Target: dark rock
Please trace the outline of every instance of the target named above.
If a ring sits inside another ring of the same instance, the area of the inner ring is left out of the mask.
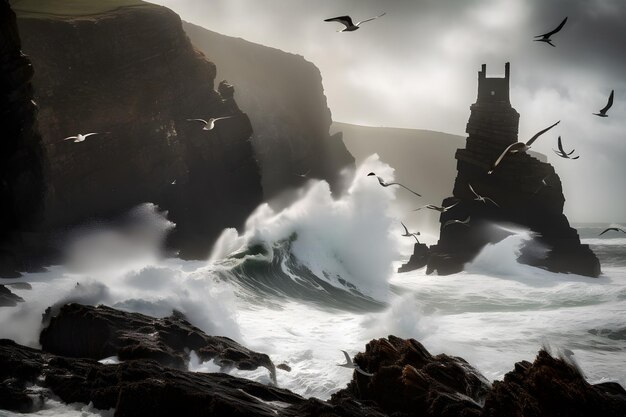
[[[16,282],[12,283],[6,284],[6,286],[16,289],[21,290],[31,290],[32,288],[31,284],[27,282]]]
[[[275,367],[268,355],[251,351],[229,338],[218,336],[209,336],[189,323],[181,313],[175,312],[172,316],[159,319],[136,313],[123,312],[106,306],[93,307],[76,304],[67,304],[61,308],[58,314],[50,319],[49,324],[40,334],[40,343],[44,351],[68,357],[89,358],[97,360],[116,355],[121,360],[152,359],[166,366],[185,369],[189,361],[189,351],[193,349],[202,361],[212,360],[224,369],[254,370],[261,366],[269,370],[271,378],[275,382]]]
[[[324,92],[321,73],[313,63],[306,61],[303,57],[241,39],[227,36],[184,22],[183,26],[193,43],[217,65],[218,79],[226,78],[237,86],[236,98],[240,106],[250,117],[254,130],[252,141],[261,169],[263,189],[265,200],[269,200],[287,189],[303,185],[310,178],[326,179],[334,192],[340,190],[342,185],[341,169],[348,167],[354,168],[354,159],[345,146],[341,133],[330,135],[329,131],[332,120]]]
[[[277,365],[276,368],[279,369],[283,370],[287,372],[291,372],[291,368],[288,364],[284,363]]]
[[[589,384],[575,367],[563,360],[554,358],[545,351],[540,351],[534,363],[520,362],[515,365],[515,370],[506,374],[503,381],[496,381],[485,402],[483,416],[488,417],[522,416],[527,417],[551,417],[562,416],[575,417],[592,416],[615,417],[626,415],[626,392],[619,384],[609,383],[594,385]]]
[[[402,265],[398,270],[399,273],[412,271],[423,267],[427,265],[430,254],[428,246],[419,242],[414,245],[413,253],[407,263]]]
[[[15,306],[20,302],[24,302],[24,299],[11,292],[6,286],[0,284],[0,307],[11,307]]]
[[[397,416],[464,416],[477,415],[481,409],[480,404],[484,399],[490,388],[488,381],[466,362],[462,358],[448,356],[444,354],[433,356],[418,342],[412,339],[406,340],[391,336],[386,339],[374,340],[367,344],[365,352],[356,355],[354,362],[367,372],[374,373],[372,378],[356,372],[347,388],[334,395],[330,402],[334,404],[344,402],[346,396],[362,401],[373,401],[387,414]]]
[[[41,139],[37,131],[36,118],[36,105],[34,101],[31,80],[33,69],[29,59],[21,53],[21,43],[17,28],[15,15],[6,0],[0,0],[0,124],[2,131],[0,142],[0,277],[11,278],[20,276],[19,271],[30,270],[30,253],[25,241],[34,230],[33,226],[39,217],[43,202],[43,163]]]
[[[560,179],[550,164],[538,160],[527,153],[516,153],[507,156],[491,175],[486,174],[492,164],[507,146],[517,141],[519,115],[509,102],[509,65],[507,62],[505,78],[487,78],[485,65],[479,73],[479,89],[477,102],[471,106],[471,113],[467,128],[468,137],[465,149],[458,149],[456,155],[458,172],[452,197],[444,200],[442,205],[449,205],[460,199],[459,205],[441,215],[440,241],[432,247],[427,272],[435,271],[442,275],[460,272],[465,263],[471,261],[486,244],[498,242],[511,234],[497,228],[493,224],[513,224],[525,227],[538,234],[533,241],[545,248],[545,252],[529,245],[523,248],[519,261],[527,264],[544,268],[557,272],[566,272],[595,277],[601,273],[598,259],[588,246],[581,244],[576,230],[571,227],[563,212],[564,199]],[[469,184],[480,194],[496,201],[499,206],[474,200]],[[445,222],[452,219],[463,220],[469,216],[471,220],[468,227],[453,225],[443,228]],[[541,185],[544,177],[549,186]]]
[[[35,99],[40,108],[38,119],[45,150],[45,182],[47,191],[43,227],[50,232],[88,221],[115,218],[139,204],[150,202],[169,212],[168,216],[177,226],[170,235],[170,246],[186,258],[205,258],[217,236],[226,227],[241,227],[250,213],[262,200],[261,178],[250,139],[252,130],[249,118],[240,111],[233,98],[234,88],[224,85],[215,92],[216,67],[194,48],[184,32],[180,18],[167,8],[146,3],[135,7],[111,7],[111,11],[83,16],[62,16],[20,10],[18,22],[24,50],[33,62]],[[186,119],[225,116],[233,116],[222,121],[212,131],[203,131],[198,123]],[[65,136],[91,132],[106,132],[80,143],[62,140]],[[31,8],[41,7],[31,2]]]

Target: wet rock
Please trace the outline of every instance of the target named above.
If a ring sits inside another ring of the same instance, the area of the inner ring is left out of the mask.
[[[487,78],[485,64],[479,74],[478,99],[471,107],[471,114],[466,130],[469,135],[465,149],[458,149],[456,154],[458,175],[456,179],[452,197],[444,200],[442,205],[449,205],[460,199],[459,205],[440,216],[441,226],[439,243],[431,248],[431,256],[428,263],[428,271],[442,275],[460,272],[464,264],[472,260],[486,244],[498,242],[511,234],[493,225],[495,224],[523,226],[536,234],[534,241],[539,247],[527,245],[521,251],[520,262],[554,271],[597,277],[601,273],[599,260],[587,245],[582,245],[575,229],[571,228],[563,212],[564,198],[560,179],[551,165],[523,152],[507,155],[490,176],[487,172],[493,163],[507,146],[517,141],[519,115],[511,105],[509,99],[509,65],[507,62],[505,78]],[[469,188],[470,184],[481,195],[493,199],[498,205],[477,201]],[[444,223],[453,219],[463,220],[471,217],[469,227],[453,225],[443,228]],[[549,140],[550,132],[538,140]]]
[[[252,351],[239,344],[230,338],[218,336],[209,336],[189,323],[181,313],[175,312],[172,316],[164,318],[155,318],[136,313],[123,312],[106,306],[95,307],[76,304],[67,304],[62,307],[56,316],[51,318],[47,327],[43,329],[40,335],[40,343],[44,351],[58,355],[77,358],[89,358],[98,360],[117,355],[120,360],[152,359],[163,365],[185,370],[189,361],[189,350],[195,351],[201,361],[212,360],[225,370],[236,368],[242,370],[252,370],[262,367],[267,368],[273,381],[277,378],[275,367],[268,355]]]
[[[427,245],[420,243],[416,243],[414,246],[413,253],[410,258],[408,262],[402,265],[398,270],[399,273],[412,271],[423,267],[427,265],[430,254],[430,251]]]
[[[20,302],[24,302],[24,299],[11,292],[6,286],[0,284],[0,307],[11,307],[15,306]]]

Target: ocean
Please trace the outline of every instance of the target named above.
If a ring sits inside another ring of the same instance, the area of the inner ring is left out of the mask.
[[[424,269],[399,274],[394,271],[410,256],[412,240],[401,237],[399,220],[391,214],[396,190],[380,187],[366,172],[374,171],[385,178],[393,178],[393,169],[372,156],[363,163],[344,196],[334,199],[326,182],[311,181],[292,205],[278,212],[263,204],[250,216],[242,233],[227,228],[218,240],[207,261],[183,261],[163,253],[161,249],[166,234],[173,226],[155,205],[146,204],[134,210],[135,224],[112,228],[95,225],[77,230],[66,250],[65,263],[20,279],[32,283],[32,290],[12,290],[27,301],[17,307],[0,309],[0,336],[37,348],[42,314],[46,307],[71,302],[99,304],[161,317],[177,309],[208,334],[229,336],[253,350],[267,353],[276,364],[287,363],[292,371],[278,371],[277,384],[304,396],[326,399],[349,382],[353,371],[335,365],[343,362],[342,349],[353,355],[363,350],[369,340],[390,335],[417,339],[433,354],[444,353],[462,357],[491,380],[501,379],[520,360],[532,360],[542,346],[557,355],[568,349],[590,383],[617,381],[626,387],[626,235],[614,233],[597,236],[609,224],[576,224],[584,244],[589,244],[601,260],[603,274],[597,279],[568,274],[557,274],[517,263],[518,248],[533,236],[524,230],[485,248],[461,273],[449,276],[427,276]],[[37,415],[92,416],[112,413],[82,405],[65,405],[51,398]],[[235,375],[270,384],[266,369],[231,372]],[[200,363],[194,355],[188,369],[198,372],[217,372],[213,363]],[[424,236],[426,242],[433,243],[437,236]],[[0,411],[0,415],[15,416],[19,414]]]

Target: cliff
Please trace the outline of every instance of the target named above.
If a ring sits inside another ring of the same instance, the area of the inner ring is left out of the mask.
[[[308,179],[301,176],[306,173],[308,178],[318,178],[328,180],[334,192],[340,189],[340,171],[346,167],[354,167],[354,159],[345,147],[340,133],[329,135],[329,129],[332,122],[323,89],[321,73],[317,67],[300,56],[240,39],[222,35],[185,22],[184,28],[193,43],[217,65],[219,78],[228,80],[238,86],[237,100],[243,110],[249,114],[254,129],[253,140],[254,149],[262,171],[264,196],[268,199],[288,188],[301,185]]]
[[[564,198],[560,179],[550,164],[540,161],[524,152],[509,154],[491,175],[487,173],[493,163],[507,146],[517,141],[519,115],[511,105],[509,99],[509,65],[507,62],[505,78],[487,78],[485,65],[479,73],[479,86],[477,102],[471,106],[471,114],[467,127],[468,136],[465,149],[459,149],[456,154],[458,172],[452,196],[442,202],[446,206],[461,201],[457,206],[441,215],[440,239],[437,245],[432,247],[427,272],[436,271],[440,274],[447,274],[461,271],[464,263],[470,261],[487,243],[494,243],[511,234],[493,224],[516,224],[529,229],[537,235],[534,240],[545,248],[545,254],[530,245],[523,248],[519,260],[525,263],[558,272],[565,272],[597,277],[600,273],[600,265],[597,258],[587,245],[582,245],[576,231],[572,228],[563,212]],[[481,195],[493,199],[498,205],[477,201],[469,188],[469,184]],[[453,219],[462,220],[471,219],[467,226],[454,224],[443,228],[444,223]]]
[[[10,277],[19,275],[17,271],[30,268],[26,246],[32,231],[32,226],[37,220],[42,207],[43,195],[43,163],[41,141],[36,124],[36,106],[33,100],[33,91],[31,83],[33,68],[28,58],[21,53],[21,44],[16,24],[16,17],[6,0],[0,0],[0,124],[2,132],[0,139],[0,277]]]
[[[48,169],[45,175],[45,205],[42,229],[56,230],[88,220],[113,217],[143,202],[154,202],[169,212],[169,217],[177,226],[171,237],[171,243],[186,258],[206,257],[214,240],[224,227],[239,227],[262,198],[259,172],[250,140],[252,129],[249,119],[234,102],[234,88],[225,82],[215,89],[216,66],[195,49],[185,34],[179,17],[167,8],[135,1],[91,2],[74,2],[66,0],[56,2],[50,11],[43,2],[17,3],[18,23],[24,50],[33,62],[35,99],[40,108],[38,120],[45,150],[45,159]],[[202,130],[199,123],[186,121],[192,118],[206,118],[232,116],[217,123],[214,130]],[[63,141],[65,137],[87,132],[100,132],[83,142]]]

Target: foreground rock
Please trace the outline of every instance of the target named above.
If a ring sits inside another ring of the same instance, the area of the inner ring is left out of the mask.
[[[24,299],[11,292],[6,286],[0,284],[0,307],[9,307],[16,306],[20,302],[24,302]]]
[[[189,350],[195,351],[201,361],[212,360],[224,370],[235,368],[242,370],[252,370],[262,367],[269,369],[271,380],[276,381],[276,369],[268,355],[252,351],[229,338],[218,336],[209,336],[189,323],[182,314],[175,312],[172,316],[164,318],[155,318],[136,313],[128,313],[104,306],[95,307],[76,304],[67,304],[53,317],[49,319],[49,325],[40,333],[40,342],[43,350],[53,354],[77,358],[88,358],[99,360],[116,355],[121,360],[152,359],[163,365],[185,370],[189,361]]]
[[[467,127],[468,137],[465,149],[458,149],[456,155],[458,172],[452,197],[444,200],[442,205],[447,206],[461,200],[457,206],[441,215],[440,220],[442,225],[438,244],[432,247],[427,272],[436,272],[441,275],[461,272],[465,263],[471,261],[485,245],[502,240],[511,233],[498,228],[494,224],[512,224],[525,227],[536,233],[535,241],[548,252],[528,246],[522,249],[521,262],[559,272],[565,272],[597,277],[601,271],[598,259],[588,246],[582,244],[575,229],[571,228],[563,212],[564,198],[560,179],[550,164],[541,161],[524,152],[508,155],[490,176],[488,172],[493,163],[507,146],[518,141],[518,128],[519,114],[511,106],[509,98],[509,65],[507,62],[505,78],[487,78],[485,65],[479,73],[478,98],[476,103],[471,106],[471,114]],[[476,201],[469,184],[481,195],[493,199],[498,205]],[[469,227],[454,224],[444,228],[443,224],[452,219],[464,220],[471,217]],[[550,131],[541,140],[553,140],[557,135]],[[546,126],[537,126],[537,132]],[[519,138],[524,143],[528,138]]]

